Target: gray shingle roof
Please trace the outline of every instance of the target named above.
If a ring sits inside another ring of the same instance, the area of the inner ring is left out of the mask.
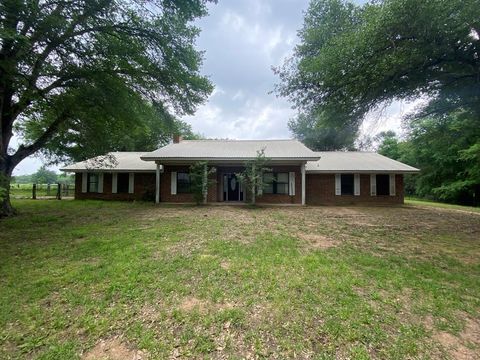
[[[141,159],[156,160],[181,159],[185,160],[192,159],[207,159],[246,160],[256,157],[256,151],[265,148],[265,155],[273,159],[297,160],[320,159],[315,161],[306,161],[306,173],[332,173],[336,172],[377,173],[385,172],[414,173],[420,171],[415,168],[373,152],[313,152],[296,140],[196,140],[194,141],[183,141],[178,144],[171,144],[150,153],[138,152],[111,152],[106,155],[97,157],[63,167],[61,170],[70,172],[91,171],[127,172],[132,171],[140,172],[144,171],[151,172],[155,171],[157,165],[152,161],[145,161]]]
[[[141,158],[146,161],[161,160],[246,160],[255,158],[258,150],[265,149],[265,156],[274,160],[314,160],[319,159],[317,155],[300,142],[296,140],[185,140],[178,143],[170,144],[157,150],[142,155]]]
[[[363,172],[367,173],[372,172],[376,173],[383,172],[414,173],[419,171],[418,169],[373,152],[341,152],[332,151],[328,152],[315,152],[320,156],[320,160],[307,162],[306,167],[306,173],[321,173],[344,172]]]
[[[83,171],[87,170],[92,171],[109,171],[113,172],[130,171],[137,171],[141,172],[148,171],[155,171],[156,167],[155,163],[143,161],[139,158],[144,152],[111,152],[106,155],[95,157],[85,161],[79,162],[66,166],[61,169],[62,171],[75,172]]]

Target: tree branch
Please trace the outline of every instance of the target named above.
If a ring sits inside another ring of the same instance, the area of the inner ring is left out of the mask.
[[[20,161],[33,154],[43,147],[51,138],[55,133],[63,122],[68,118],[67,112],[62,112],[47,128],[32,144],[26,146],[20,145],[16,152],[10,156],[10,162],[14,168]]]

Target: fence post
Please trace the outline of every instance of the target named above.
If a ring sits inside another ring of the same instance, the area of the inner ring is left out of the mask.
[[[36,184],[33,184],[32,191],[32,199],[36,199],[36,192],[37,188]]]
[[[57,185],[57,191],[56,198],[57,200],[61,200],[61,185],[59,182]]]

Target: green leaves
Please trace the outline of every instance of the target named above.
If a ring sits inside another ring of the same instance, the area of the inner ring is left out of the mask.
[[[254,205],[258,190],[263,190],[263,176],[265,172],[271,171],[267,166],[270,159],[265,156],[265,148],[257,150],[257,156],[252,160],[245,162],[244,166],[244,170],[236,175],[241,183],[244,184],[246,190],[249,195],[251,204]]]
[[[398,99],[413,99],[424,93],[434,98],[440,92],[450,89],[458,90],[473,86],[478,90],[479,84],[477,74],[480,67],[478,52],[479,41],[471,34],[480,16],[480,8],[475,0],[459,1],[430,0],[421,2],[414,0],[387,0],[359,6],[339,0],[312,0],[305,17],[304,27],[300,32],[301,44],[297,47],[293,58],[277,71],[282,83],[277,86],[277,93],[292,100],[301,111],[308,112],[335,109],[337,114],[344,114],[336,122],[340,125],[359,125],[366,113],[382,103]],[[464,98],[463,104],[478,97],[478,91]]]
[[[325,112],[321,113],[311,113],[307,114],[301,113],[289,122],[289,128],[294,133],[295,137],[304,143],[309,148],[316,151],[325,151],[345,149],[350,150],[354,149],[354,143],[357,136],[358,130],[356,126],[343,126],[333,123],[327,114]]]
[[[190,184],[190,188],[193,194],[194,199],[197,204],[206,203],[207,199],[208,190],[216,181],[209,176],[217,171],[215,167],[209,167],[207,161],[199,161],[190,166],[189,172]]]
[[[88,145],[85,137],[77,136],[69,141],[71,133],[82,132],[84,126],[95,128],[98,134],[113,133],[112,137],[122,137],[122,133],[114,131],[116,127],[131,131],[132,135],[148,138],[150,133],[155,133],[154,139],[142,142],[142,146],[150,148],[162,142],[161,138],[175,130],[175,120],[170,113],[193,114],[197,105],[205,100],[213,89],[209,80],[199,74],[203,54],[195,49],[194,42],[199,30],[190,23],[195,19],[206,14],[206,0],[158,0],[149,2],[100,0],[90,1],[45,1],[39,5],[34,2],[9,0],[0,6],[0,31],[3,41],[0,48],[1,102],[14,110],[1,115],[2,129],[12,125],[19,130],[29,144],[36,144],[35,148],[44,148],[51,155],[59,149],[60,157],[67,154],[63,147],[83,147]],[[54,124],[54,128],[47,133],[50,144],[40,137]],[[106,147],[96,147],[93,151],[95,155],[104,151]],[[125,146],[131,151],[137,146]]]
[[[406,190],[418,196],[451,202],[466,204],[478,204],[480,191],[480,132],[477,119],[473,118],[470,113],[463,111],[458,111],[448,116],[423,118],[412,120],[409,126],[409,134],[407,140],[399,141],[395,134],[389,133],[382,134],[376,139],[380,141],[379,152],[387,156],[409,164],[421,169],[421,173],[413,178],[406,178]]]

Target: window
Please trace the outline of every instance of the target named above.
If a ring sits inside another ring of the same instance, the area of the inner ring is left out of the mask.
[[[274,174],[272,173],[265,173],[263,176],[263,193],[269,194],[273,194],[274,192],[274,184],[273,186],[274,180]]]
[[[287,194],[288,196],[288,190],[289,174],[287,173],[277,173],[276,180],[276,194]]]
[[[117,193],[128,193],[129,187],[129,173],[118,173],[117,178]]]
[[[377,174],[376,177],[376,192],[377,196],[388,195],[390,194],[390,176],[387,174]]]
[[[190,181],[189,174],[184,172],[177,172],[177,193],[189,193],[191,192],[190,185]]]
[[[354,195],[354,175],[352,174],[341,174],[341,195]]]
[[[88,173],[88,192],[92,193],[96,193],[98,192],[99,174],[95,173]]]
[[[287,194],[288,196],[289,190],[289,173],[265,173],[263,177],[264,187],[263,192],[267,194]]]

